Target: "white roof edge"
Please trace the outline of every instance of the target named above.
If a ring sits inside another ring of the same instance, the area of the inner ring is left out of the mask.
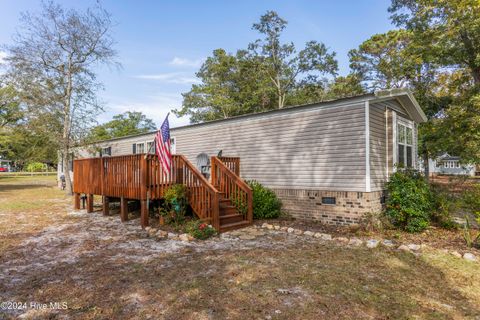
[[[415,121],[419,123],[428,121],[428,119],[422,109],[418,102],[415,98],[411,91],[407,89],[391,89],[389,90],[381,90],[374,93],[376,98],[395,98],[402,99],[402,102],[406,103],[406,107],[409,107],[410,110],[406,110],[411,112],[413,117]]]

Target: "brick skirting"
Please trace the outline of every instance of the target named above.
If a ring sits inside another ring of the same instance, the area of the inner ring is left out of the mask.
[[[320,221],[324,223],[338,225],[360,224],[365,213],[379,213],[383,208],[381,201],[383,195],[383,191],[369,192],[350,192],[305,190],[287,189],[272,189],[282,201],[284,211],[294,217],[301,220],[311,220]],[[322,204],[322,197],[335,197],[336,204]]]

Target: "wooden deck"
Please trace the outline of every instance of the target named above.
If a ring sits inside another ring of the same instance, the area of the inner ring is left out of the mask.
[[[93,212],[93,194],[102,196],[104,214],[109,214],[109,203],[113,201],[120,201],[120,216],[122,221],[126,221],[128,217],[128,201],[135,200],[140,202],[142,228],[149,225],[148,201],[161,199],[166,189],[175,184],[182,184],[186,186],[188,191],[188,202],[194,213],[201,219],[211,224],[221,232],[242,227],[251,224],[253,219],[253,198],[252,191],[240,177],[240,159],[236,157],[211,157],[211,181],[208,181],[183,155],[174,155],[172,169],[169,174],[165,175],[157,157],[153,155],[138,154],[134,155],[84,159],[75,160],[73,174],[73,190],[75,197],[75,208],[80,210],[80,202],[81,194],[85,194],[87,198],[86,208],[88,212]]]

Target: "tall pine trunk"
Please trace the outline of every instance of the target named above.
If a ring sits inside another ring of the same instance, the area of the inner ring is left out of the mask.
[[[64,107],[63,131],[62,140],[63,165],[64,169],[65,179],[66,184],[65,191],[67,195],[72,195],[72,180],[70,176],[69,163],[70,159],[71,129],[71,100],[73,84],[72,85],[71,62],[70,60],[67,71],[67,85],[65,94]]]

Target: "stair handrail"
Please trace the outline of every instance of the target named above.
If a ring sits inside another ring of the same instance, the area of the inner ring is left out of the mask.
[[[225,181],[221,181],[222,177],[219,175],[224,175],[232,183],[242,191],[245,193],[240,195],[239,199],[233,199],[232,203],[245,217],[249,223],[253,223],[253,192],[246,182],[225,165],[220,158],[216,156],[211,156],[211,179],[213,186],[217,185],[220,192],[224,193],[227,198],[232,200],[231,197],[238,197],[238,195],[233,194],[230,185],[226,184]],[[246,208],[246,213],[242,211]],[[233,189],[233,193],[237,192]]]
[[[212,213],[212,217],[203,216],[202,211],[205,207],[205,203],[195,198],[195,192],[190,192],[188,193],[190,205],[200,218],[206,218],[211,219],[211,225],[218,231],[220,231],[219,203],[220,193],[200,172],[194,165],[189,162],[187,158],[183,155],[173,155],[173,158],[177,158],[181,160],[181,162],[201,183],[205,190],[210,194],[212,198],[210,202]],[[189,187],[189,181],[182,181],[181,183]],[[182,178],[185,180],[185,177]]]

